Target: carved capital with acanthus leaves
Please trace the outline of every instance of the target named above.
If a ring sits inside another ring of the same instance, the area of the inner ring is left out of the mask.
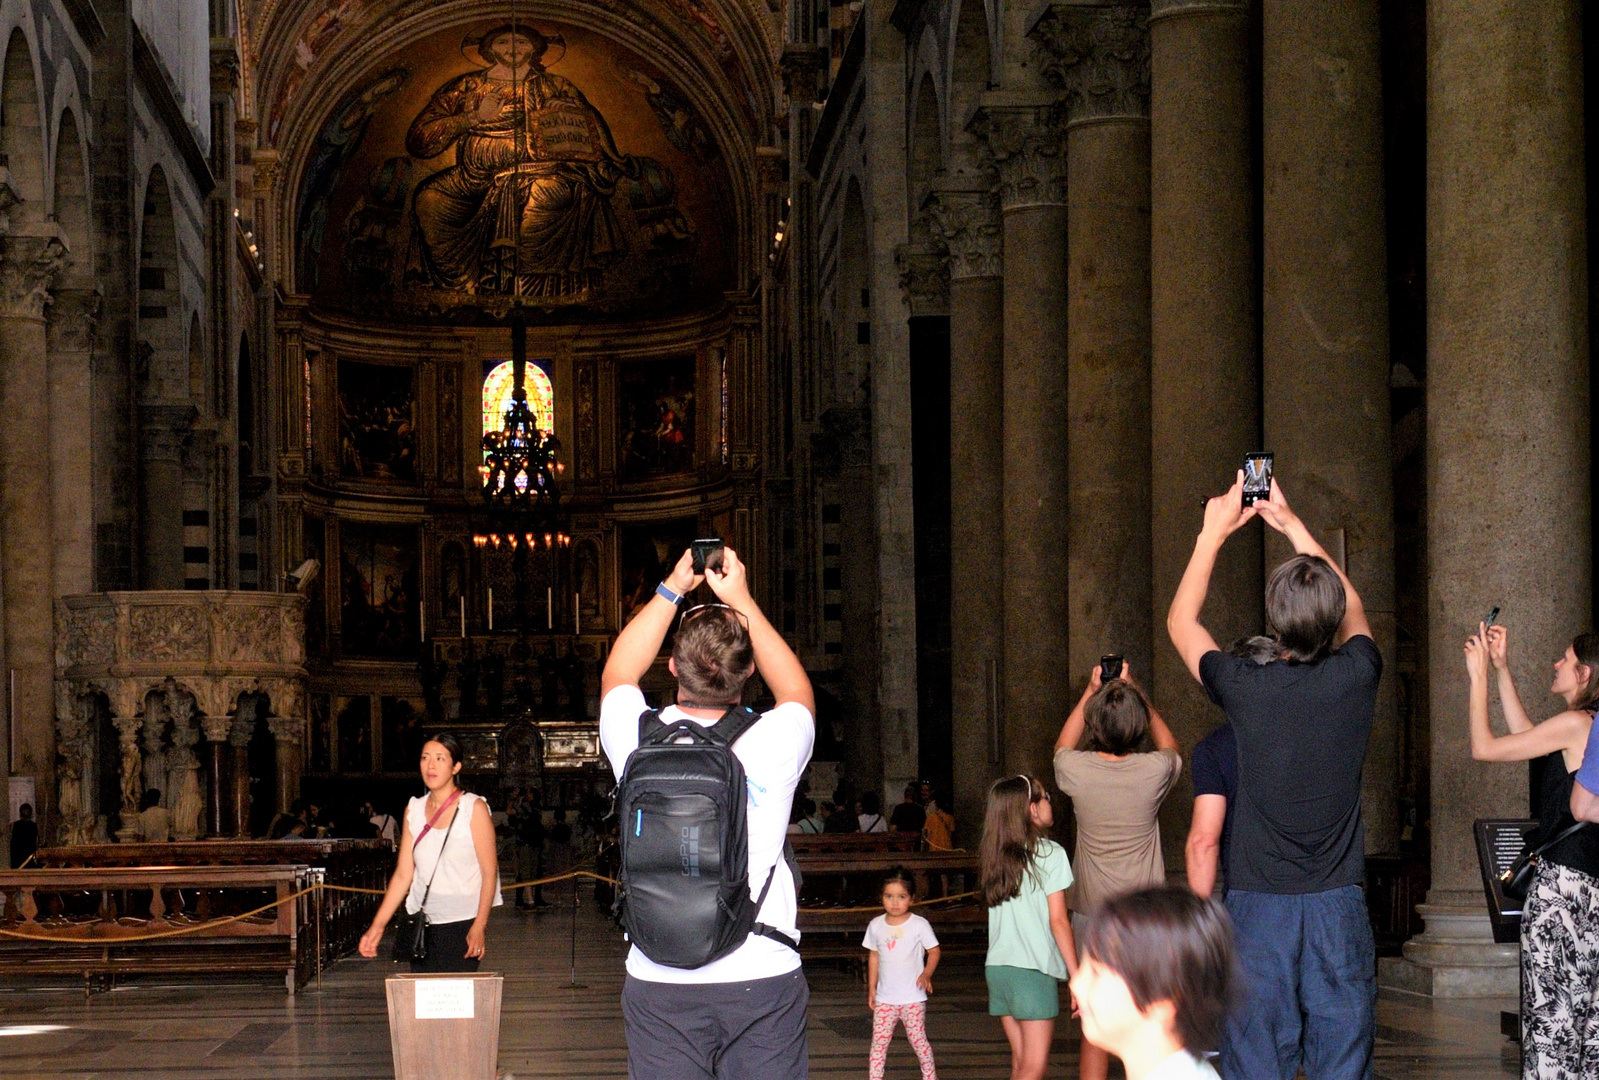
[[[942,243],[947,250],[949,276],[952,281],[1003,276],[1002,226],[998,194],[992,191],[934,189],[923,203],[923,210],[932,236]]]
[[[967,128],[979,139],[998,174],[1001,206],[1006,211],[1038,206],[1064,206],[1066,201],[1066,159],[1064,135],[1055,103],[984,104],[975,113]]]
[[[51,289],[67,261],[68,247],[58,225],[51,221],[32,226],[25,232],[13,231],[0,236],[0,318],[43,320],[45,309],[52,301]]]
[[[49,347],[56,352],[90,352],[98,326],[104,296],[97,285],[85,288],[59,288],[52,291],[52,300],[47,315],[47,332],[49,336]]]
[[[1030,32],[1043,76],[1063,92],[1068,123],[1111,118],[1145,118],[1149,117],[1150,83],[1149,5],[1145,4],[1111,3],[1092,6],[1056,3],[1044,9]]]
[[[948,314],[949,278],[946,253],[938,247],[927,245],[905,244],[896,248],[896,264],[899,271],[899,284],[909,306],[911,317],[943,315]]]

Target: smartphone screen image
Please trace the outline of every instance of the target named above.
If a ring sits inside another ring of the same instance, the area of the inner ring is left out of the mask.
[[[1270,496],[1273,471],[1273,453],[1268,450],[1247,454],[1244,460],[1244,483],[1242,495],[1243,506],[1248,507],[1257,502],[1268,500]]]
[[[700,538],[694,540],[691,545],[692,569],[695,574],[703,574],[707,568],[721,571],[723,542],[721,538]]]

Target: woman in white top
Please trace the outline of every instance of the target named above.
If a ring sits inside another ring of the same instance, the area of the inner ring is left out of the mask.
[[[501,904],[494,830],[488,805],[481,797],[461,791],[456,782],[462,766],[460,745],[452,735],[441,734],[423,744],[420,772],[429,794],[410,799],[403,822],[397,867],[380,908],[358,946],[362,956],[375,957],[385,928],[403,901],[409,914],[425,909],[429,921],[426,960],[411,962],[416,972],[475,972],[484,953],[484,938],[490,907]]]

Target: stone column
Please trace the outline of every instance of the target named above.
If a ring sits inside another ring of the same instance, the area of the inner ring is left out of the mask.
[[[185,505],[183,454],[197,411],[189,404],[145,405],[139,406],[140,456],[140,584],[143,589],[184,589],[183,537],[182,510]]]
[[[199,839],[202,834],[202,822],[205,812],[205,804],[199,780],[200,764],[194,748],[200,737],[194,723],[192,707],[187,697],[182,697],[181,706],[174,709],[169,695],[169,713],[172,725],[170,751],[167,755],[168,805],[172,813],[173,839],[183,841]]]
[[[252,801],[250,786],[249,744],[257,724],[253,704],[247,707],[252,711],[246,713],[243,704],[234,719],[229,732],[229,745],[231,749],[230,815],[233,835],[241,840],[250,838],[250,820]]]
[[[50,482],[54,493],[52,532],[54,588],[59,596],[94,592],[94,487],[91,372],[93,346],[103,294],[96,288],[56,288],[47,317],[50,429]]]
[[[1149,62],[1147,6],[1104,3],[1090,5],[1059,3],[1045,9],[1030,33],[1045,78],[1063,91],[1067,114],[1068,210],[1068,312],[1069,640],[1068,682],[1074,688],[1086,683],[1088,671],[1106,651],[1124,655],[1141,681],[1149,680],[1152,644],[1150,555]]]
[[[1151,530],[1154,648],[1151,694],[1182,745],[1189,748],[1222,718],[1187,670],[1164,632],[1166,612],[1188,561],[1202,521],[1201,499],[1225,489],[1244,455],[1260,437],[1256,317],[1249,28],[1246,0],[1154,0],[1149,26],[1151,57]],[[1258,526],[1231,537],[1217,564],[1204,611],[1204,622],[1224,645],[1262,627],[1262,537]],[[1162,808],[1164,848],[1170,867],[1180,867],[1191,806],[1191,782],[1186,768]]]
[[[229,792],[227,773],[228,761],[228,741],[233,718],[225,715],[201,716],[201,723],[207,742],[206,838],[223,838],[229,834],[228,812]]]
[[[1263,403],[1265,448],[1276,452],[1276,472],[1297,512],[1335,558],[1342,552],[1350,579],[1360,592],[1389,672],[1382,681],[1363,777],[1367,851],[1396,851],[1399,831],[1399,736],[1396,692],[1397,631],[1394,616],[1393,517],[1380,50],[1378,0],[1330,4],[1315,0],[1268,0],[1263,9],[1263,138],[1264,168]],[[1266,537],[1268,569],[1292,550],[1273,532]]]
[[[288,716],[275,716],[268,719],[268,728],[275,741],[277,780],[277,799],[276,812],[285,813],[299,796],[300,788],[301,767],[303,759],[305,726],[303,718]]]
[[[55,222],[18,226],[0,239],[0,419],[0,579],[0,637],[4,637],[0,679],[11,706],[0,718],[0,748],[15,746],[14,773],[37,777],[37,790],[47,793],[53,789],[54,681],[53,605],[55,589],[50,531],[54,513],[49,458],[40,451],[48,445],[50,426],[49,379],[44,312],[51,299],[49,292],[68,252]],[[18,201],[5,169],[0,170],[0,216]],[[13,716],[18,730],[9,730]]]
[[[1004,310],[999,199],[992,190],[938,190],[927,201],[933,233],[946,245],[949,256],[951,479],[951,694],[954,812],[958,844],[973,849],[981,832],[987,789],[1000,768],[995,736],[999,720],[1001,663],[1003,655],[1003,567],[994,550],[996,523],[1003,521],[1002,337],[993,330],[1002,324]]]
[[[1382,962],[1383,982],[1440,996],[1517,993],[1516,947],[1491,944],[1471,831],[1474,818],[1523,816],[1529,811],[1524,767],[1471,761],[1466,738],[1467,686],[1458,645],[1492,604],[1502,605],[1514,674],[1530,714],[1539,720],[1562,707],[1546,694],[1549,664],[1591,620],[1589,345],[1581,4],[1576,0],[1492,0],[1467,6],[1436,0],[1428,5],[1427,373],[1428,517],[1431,755],[1431,881],[1424,934],[1404,945],[1405,960]]]
[[[118,733],[119,752],[120,804],[119,814],[120,826],[115,833],[119,842],[130,842],[139,839],[138,821],[140,797],[142,793],[142,766],[138,744],[138,736],[142,721],[137,717],[114,717],[113,724]]]
[[[1067,532],[1066,391],[1066,180],[1063,142],[1053,104],[988,93],[972,122],[998,169],[1003,225],[1003,508],[1000,552],[1003,580],[1005,659],[1003,674],[1002,754],[1004,771],[1050,776],[1051,750],[1060,725],[1060,673],[1067,660]]]
[[[145,721],[142,730],[143,753],[142,758],[142,784],[145,789],[159,789],[162,793],[164,806],[171,808],[173,793],[169,786],[168,766],[165,748],[167,743],[166,736],[170,726],[169,695],[158,707],[153,700],[147,705]]]

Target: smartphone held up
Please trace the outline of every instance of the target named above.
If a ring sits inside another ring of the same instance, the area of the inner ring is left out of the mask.
[[[708,568],[721,572],[724,543],[721,538],[700,538],[692,541],[691,548],[692,569],[695,575],[703,575]]]
[[[1242,506],[1249,507],[1259,502],[1268,501],[1271,495],[1274,456],[1272,451],[1259,451],[1247,454],[1243,462],[1244,481],[1242,496]]]
[[[1100,677],[1102,683],[1115,679],[1120,678],[1121,671],[1124,659],[1121,654],[1104,654],[1100,663]]]

